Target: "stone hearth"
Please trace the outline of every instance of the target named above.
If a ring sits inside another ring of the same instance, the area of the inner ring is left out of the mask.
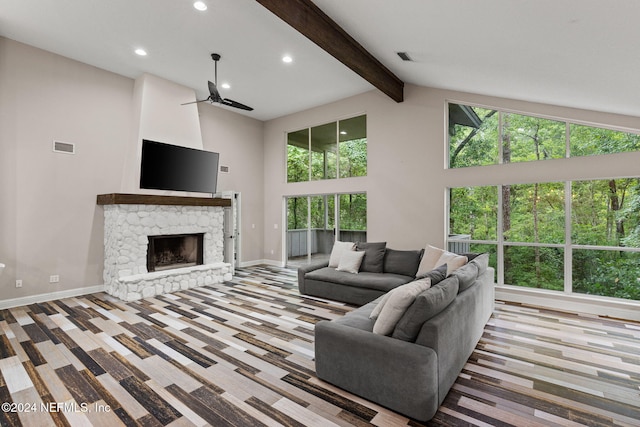
[[[98,196],[98,204],[104,205],[104,233],[105,255],[103,278],[106,292],[125,301],[131,301],[209,284],[218,283],[231,279],[231,266],[223,261],[224,236],[223,231],[224,218],[223,203],[213,204],[212,199],[153,196],[138,198],[133,195],[114,195],[132,197],[113,197],[113,195]],[[147,272],[147,252],[150,236],[191,234],[200,233],[204,234],[203,249],[203,264],[152,272]]]

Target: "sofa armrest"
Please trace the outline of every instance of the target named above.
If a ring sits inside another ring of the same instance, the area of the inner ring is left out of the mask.
[[[321,321],[315,325],[315,352],[316,372],[319,378],[348,391],[413,418],[424,421],[430,419],[437,411],[439,403],[438,399],[437,356],[433,349],[329,321]]]
[[[323,268],[328,267],[330,261],[326,260],[324,261],[318,261],[299,267],[298,268],[298,284],[299,290],[301,294],[305,294],[305,274],[309,272]]]
[[[419,345],[431,348],[438,354],[448,356],[438,359],[438,379],[441,392],[439,398],[441,403],[475,348],[484,331],[485,326],[493,310],[494,298],[493,269],[489,268],[474,285],[459,294],[453,302],[441,312],[423,324],[415,343]]]

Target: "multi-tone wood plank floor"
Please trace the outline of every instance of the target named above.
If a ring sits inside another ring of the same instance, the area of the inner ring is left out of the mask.
[[[238,271],[232,282],[186,291],[133,303],[125,303],[100,293],[0,311],[0,424],[4,426],[106,426],[131,425],[154,426],[235,426],[370,425],[391,426],[421,424],[319,381],[314,375],[313,330],[316,321],[337,318],[354,307],[299,296],[294,271],[270,267],[257,267]],[[573,426],[640,425],[640,324],[499,303],[481,341],[445,401],[430,425]]]

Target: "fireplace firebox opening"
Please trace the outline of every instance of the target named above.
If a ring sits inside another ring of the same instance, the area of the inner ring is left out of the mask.
[[[193,234],[148,236],[147,267],[148,272],[168,270],[171,269],[188,267],[203,264],[203,249],[204,233],[197,233]]]

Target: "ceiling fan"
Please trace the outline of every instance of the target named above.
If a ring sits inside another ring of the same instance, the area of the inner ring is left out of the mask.
[[[252,112],[253,108],[228,98],[222,98],[218,91],[217,86],[217,64],[221,57],[222,56],[216,53],[212,53],[211,57],[215,63],[215,67],[214,82],[208,81],[208,87],[210,96],[205,99],[182,104],[180,105],[184,105],[208,101],[212,103],[217,103],[228,106]]]

